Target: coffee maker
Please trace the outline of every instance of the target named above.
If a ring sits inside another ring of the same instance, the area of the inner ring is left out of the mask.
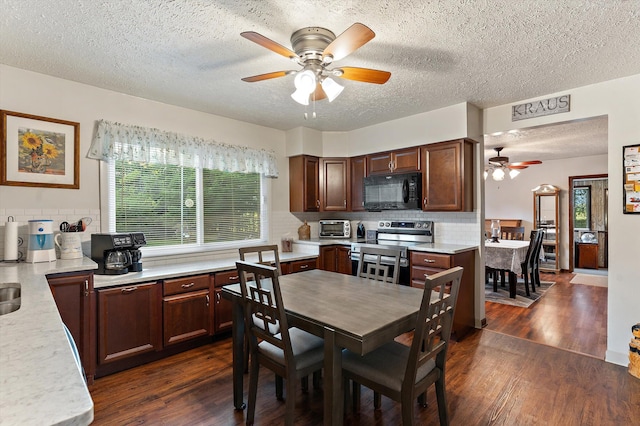
[[[146,243],[143,233],[104,233],[102,234],[92,234],[91,239],[91,257],[98,265],[98,269],[95,274],[110,275],[114,275],[125,274],[131,271],[142,271],[141,258],[141,253],[138,248]],[[135,256],[135,265],[133,259]]]

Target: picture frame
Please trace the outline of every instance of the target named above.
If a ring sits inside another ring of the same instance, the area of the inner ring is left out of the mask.
[[[0,175],[0,185],[75,189],[79,189],[79,162],[80,132],[79,123],[58,119],[4,110],[0,110],[1,127],[0,132],[1,143],[0,148],[0,161],[2,168]]]
[[[623,146],[623,214],[640,214],[640,144]]]

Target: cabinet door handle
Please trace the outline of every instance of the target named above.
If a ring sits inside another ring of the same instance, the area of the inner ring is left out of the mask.
[[[319,209],[320,205],[320,200],[317,200],[316,203],[316,205]]]
[[[125,294],[134,292],[135,291],[139,288],[135,286],[131,287],[123,288],[121,290],[121,293]]]
[[[88,297],[89,294],[88,283],[89,285],[88,280],[85,280],[84,283],[84,296],[87,297]]]
[[[216,303],[220,303],[221,299],[221,295],[220,292],[218,292],[215,294],[216,298]]]
[[[304,265],[300,265],[300,269],[304,269],[309,268],[309,265],[307,264],[302,264]]]
[[[434,263],[437,261],[430,259],[424,259],[424,262],[427,263]]]
[[[393,166],[392,161],[389,161],[388,166],[389,170],[392,171],[393,171]]]
[[[232,281],[239,280],[239,276],[233,276],[229,277],[229,280]]]
[[[425,273],[424,276],[426,278],[430,277],[429,276],[429,275]]]
[[[183,284],[180,286],[184,289],[187,289],[195,285],[194,282],[192,282],[188,284]]]
[[[206,296],[206,306],[209,307],[210,303],[210,298],[208,294]]]
[[[343,204],[345,208],[347,204],[347,202],[346,198],[344,201],[343,199]]]

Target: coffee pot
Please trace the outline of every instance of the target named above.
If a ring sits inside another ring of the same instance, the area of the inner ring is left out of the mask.
[[[131,264],[131,256],[128,250],[113,250],[107,252],[104,267],[108,270],[115,274],[125,273],[128,272],[128,269]]]

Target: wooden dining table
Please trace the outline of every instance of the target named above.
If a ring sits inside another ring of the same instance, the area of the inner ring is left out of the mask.
[[[490,268],[500,271],[505,271],[509,273],[509,290],[510,298],[516,298],[516,290],[517,276],[522,274],[522,263],[525,259],[530,242],[521,240],[500,240],[496,242],[489,241],[485,242],[485,265]]]
[[[284,275],[279,278],[283,302],[290,325],[324,338],[324,373],[323,377],[324,407],[324,425],[341,425],[343,421],[342,349],[346,348],[353,352],[363,355],[394,339],[401,334],[414,329],[424,290],[407,286],[383,283],[338,273],[321,270],[312,270],[293,274]],[[233,350],[233,381],[234,405],[236,409],[244,409],[243,392],[244,356],[244,314],[239,283],[222,287],[222,295],[233,302],[233,324],[232,328]]]

